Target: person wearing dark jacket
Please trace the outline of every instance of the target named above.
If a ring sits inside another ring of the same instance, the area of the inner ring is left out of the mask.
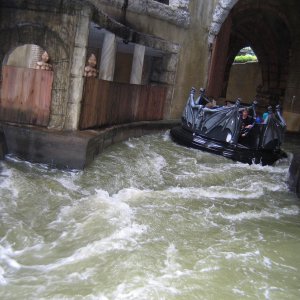
[[[253,117],[249,116],[249,113],[247,108],[246,108],[242,111],[241,122],[242,120],[241,135],[243,137],[245,137],[249,132],[254,125],[255,121]]]

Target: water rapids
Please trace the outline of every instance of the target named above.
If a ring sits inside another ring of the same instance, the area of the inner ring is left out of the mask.
[[[0,165],[0,299],[90,299],[105,300],[134,299],[138,300],[167,299],[300,299],[300,201],[288,189],[287,183],[288,169],[294,144],[285,144],[290,158],[279,161],[273,166],[248,165],[231,161],[221,157],[176,145],[169,139],[169,132],[133,139],[114,145],[101,154],[93,164],[83,172],[52,170],[43,165],[32,164],[10,157]]]

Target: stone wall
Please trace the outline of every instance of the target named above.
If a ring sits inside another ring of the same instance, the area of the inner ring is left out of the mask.
[[[233,64],[231,68],[226,97],[226,99],[231,100],[236,100],[237,98],[241,98],[242,102],[251,103],[254,99],[257,93],[256,91],[258,86],[262,84],[261,69],[259,63],[253,62],[255,63],[249,62],[251,63],[245,63]]]
[[[188,28],[190,21],[190,17],[189,6],[190,0],[170,0],[168,5],[159,2],[154,0],[142,0],[128,1],[127,7],[124,6],[126,1],[122,0],[89,0],[97,7],[104,7],[104,10],[108,12],[121,21],[123,15],[122,10],[125,10],[131,13],[142,15],[157,19],[163,20],[164,22],[168,22],[184,28]]]
[[[169,100],[166,106],[165,118],[177,118],[180,116],[190,90],[191,86],[200,87],[206,85],[207,70],[209,55],[209,49],[207,40],[208,32],[215,1],[177,1],[178,7],[172,5],[171,1],[169,6],[153,1],[129,1],[129,5],[126,12],[126,22],[138,31],[145,33],[145,39],[147,39],[146,35],[154,36],[175,45],[176,44],[180,45],[179,50],[173,51],[168,51],[169,55],[165,56],[162,65],[162,75],[159,80],[163,83],[172,84],[176,87],[169,92]],[[112,16],[117,20],[124,21],[121,8],[124,1],[100,1],[103,11]],[[169,19],[164,15],[171,11],[173,20]],[[181,13],[185,15],[181,19]]]
[[[70,71],[73,61],[75,45],[75,40],[77,32],[77,24],[80,23],[80,19],[86,11],[78,4],[72,6],[71,0],[68,5],[66,4],[62,5],[60,1],[22,1],[2,1],[0,15],[0,41],[1,45],[0,54],[0,61],[4,62],[8,55],[12,51],[17,47],[26,44],[33,44],[38,45],[47,51],[50,57],[50,62],[53,66],[54,74],[54,79],[52,93],[51,113],[49,127],[61,129],[64,125],[67,112],[67,105],[69,97]]]
[[[114,0],[51,0],[40,1],[36,0],[1,0],[0,41],[3,46],[0,50],[0,59],[3,61],[5,55],[15,47],[27,43],[34,43],[39,45],[49,52],[55,72],[51,111],[50,127],[66,129],[75,129],[80,111],[80,99],[82,88],[81,72],[84,65],[86,52],[87,26],[89,20],[113,33],[126,41],[152,48],[164,52],[162,58],[156,62],[157,67],[154,71],[150,80],[158,83],[167,84],[169,88],[166,106],[165,118],[176,118],[180,116],[191,87],[206,87],[213,43],[228,15],[238,6],[247,15],[247,9],[258,5],[256,1],[220,0],[207,1],[203,0],[192,1],[188,0],[170,0],[168,5],[152,0],[138,0],[134,1]],[[274,94],[277,87],[282,94],[286,86],[286,92],[284,96],[284,109],[296,113],[300,113],[299,62],[300,50],[299,43],[299,21],[295,13],[299,7],[299,1],[291,0],[284,4],[278,0],[267,0],[259,6],[264,8],[268,11],[278,15],[283,22],[287,21],[286,30],[281,34],[291,34],[292,45],[285,45],[290,48],[288,74],[279,70],[284,64],[275,65],[271,63],[262,65],[265,88],[272,87]],[[264,58],[267,63],[269,51],[274,62],[279,55],[272,53],[272,47],[264,47]],[[275,36],[272,41],[276,41],[275,30],[269,34]],[[234,21],[243,22],[243,18]],[[258,41],[260,37],[258,32],[256,37]],[[283,95],[279,96],[282,102]],[[285,46],[277,49],[283,50]],[[223,85],[227,84],[225,78]],[[277,81],[277,73],[280,77]]]
[[[176,118],[180,116],[191,86],[205,86],[209,51],[207,42],[208,30],[215,1],[208,1],[171,0],[168,5],[152,0],[127,1],[128,6],[124,7],[126,1],[121,0],[105,1],[107,0],[63,1],[56,0],[32,1],[1,0],[0,42],[3,46],[0,50],[0,56],[1,62],[13,48],[23,44],[37,44],[49,53],[54,71],[51,112],[49,127],[60,129],[76,129],[77,123],[79,117],[82,86],[81,72],[85,62],[86,50],[86,41],[88,34],[88,21],[93,21],[101,27],[131,42],[162,51],[164,54],[157,64],[159,68],[155,70],[151,76],[150,81],[165,84],[169,86],[166,105],[165,118]]]

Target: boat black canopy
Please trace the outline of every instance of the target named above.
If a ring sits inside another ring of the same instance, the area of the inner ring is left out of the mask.
[[[213,101],[206,96],[204,90],[200,89],[199,97],[195,100],[195,88],[192,88],[182,115],[182,126],[171,129],[171,136],[177,142],[184,145],[211,152],[242,162],[251,163],[273,164],[277,160],[287,155],[280,149],[283,142],[286,125],[284,120],[281,115],[279,105],[273,111],[272,107],[268,107],[268,117],[264,123],[256,123],[256,110],[257,102],[255,101],[249,106],[242,105],[239,98],[233,105],[227,106],[219,106],[213,105]],[[241,135],[243,124],[242,111],[246,109],[248,111],[253,121],[253,125],[245,134]]]

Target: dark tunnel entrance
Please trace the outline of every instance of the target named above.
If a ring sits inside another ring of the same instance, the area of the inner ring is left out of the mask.
[[[211,60],[208,78],[207,94],[215,99],[226,98],[230,73],[234,59],[238,52],[245,47],[251,47],[257,56],[262,83],[256,87],[255,95],[256,94],[262,105],[272,105],[279,104],[284,105],[287,84],[289,73],[292,39],[292,31],[290,22],[291,14],[295,13],[295,1],[287,1],[283,5],[282,1],[246,1],[240,0],[231,10],[223,24],[212,46]],[[241,82],[244,78],[238,78]],[[249,102],[254,99],[248,99]]]

